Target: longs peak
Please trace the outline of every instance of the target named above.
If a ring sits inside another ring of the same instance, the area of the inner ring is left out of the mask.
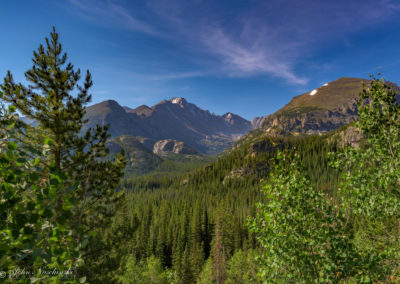
[[[211,114],[209,110],[204,110],[189,102],[185,99],[181,97],[176,97],[169,100],[164,100],[151,107],[143,105],[133,109],[130,107],[121,107],[116,101],[107,101],[88,107],[87,112],[88,123],[85,127],[93,127],[95,123],[102,125],[109,123],[112,136],[129,135],[146,137],[158,140],[165,139],[172,139],[185,142],[190,146],[199,151],[206,154],[215,154],[230,146],[239,137],[250,131],[252,127],[250,122],[243,118],[232,113],[228,113],[222,116]]]

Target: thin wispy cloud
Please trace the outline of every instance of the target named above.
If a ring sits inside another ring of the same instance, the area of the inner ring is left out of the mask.
[[[135,32],[144,33],[159,38],[167,39],[179,47],[176,53],[186,54],[193,66],[192,70],[181,72],[166,72],[165,74],[149,76],[151,80],[172,80],[207,76],[210,75],[232,77],[266,76],[279,78],[293,85],[305,85],[309,81],[308,77],[299,72],[299,66],[304,66],[304,62],[324,45],[339,41],[348,48],[352,46],[349,38],[353,33],[383,22],[400,13],[400,4],[392,0],[365,0],[324,2],[318,1],[284,1],[278,0],[254,2],[250,5],[244,6],[242,10],[230,10],[229,6],[217,5],[208,1],[148,0],[141,4],[108,0],[69,0],[78,11],[98,22],[107,21],[111,24]],[[208,71],[195,71],[199,69]]]
[[[210,71],[199,70],[195,71],[183,71],[167,72],[163,73],[153,74],[142,72],[132,72],[129,68],[125,67],[121,67],[110,65],[106,67],[102,66],[99,64],[93,67],[92,72],[106,74],[111,77],[127,80],[134,81],[139,81],[143,82],[150,81],[163,81],[176,80],[188,78],[192,78],[203,77],[212,75],[214,74]]]
[[[353,33],[389,19],[400,12],[400,5],[391,0],[337,1],[333,2],[309,1],[261,1],[248,6],[239,14],[229,15],[233,17],[226,22],[223,13],[229,14],[229,7],[215,11],[214,7],[207,7],[207,1],[148,0],[149,5],[159,17],[169,22],[175,32],[179,32],[186,42],[206,53],[216,56],[215,69],[227,76],[241,76],[268,75],[281,78],[290,83],[302,85],[307,83],[308,79],[296,72],[296,65],[325,43],[340,40],[348,44],[347,37]],[[193,11],[203,11],[197,14]]]
[[[155,28],[143,21],[135,17],[130,10],[114,1],[110,1],[82,0],[68,0],[77,10],[80,15],[87,19],[89,19],[96,23],[104,25],[107,22],[122,28],[133,31],[147,34],[155,36],[162,36]]]
[[[149,5],[154,11],[158,15],[170,24],[177,33],[184,39],[185,43],[199,52],[211,56],[214,63],[209,67],[213,69],[215,74],[232,77],[244,77],[264,75],[268,75],[281,78],[292,84],[306,84],[308,80],[305,78],[296,74],[293,70],[293,62],[286,52],[291,45],[294,49],[296,44],[278,41],[273,36],[270,30],[265,38],[266,33],[258,31],[265,30],[266,26],[260,25],[254,27],[250,21],[246,20],[241,23],[229,23],[237,30],[231,33],[220,23],[219,15],[206,9],[200,1],[190,1],[183,3],[179,1],[148,0]],[[195,19],[186,17],[186,15],[193,15],[193,10],[201,10],[205,11]],[[273,45],[268,43],[269,40]]]
[[[240,76],[238,77],[257,75],[266,73],[276,77],[282,78],[293,84],[306,84],[308,80],[299,76],[295,75],[289,62],[272,54],[275,52],[266,46],[256,45],[252,47],[248,47],[243,44],[234,41],[230,38],[219,28],[213,28],[202,40],[211,52],[219,56],[223,63],[222,70],[230,76]]]
[[[157,81],[166,80],[174,80],[188,78],[203,77],[212,74],[211,72],[207,71],[192,71],[188,72],[179,72],[150,76],[147,77],[148,80],[153,80]]]

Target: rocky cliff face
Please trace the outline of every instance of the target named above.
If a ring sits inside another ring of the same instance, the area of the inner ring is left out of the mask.
[[[177,154],[192,155],[199,155],[199,152],[195,150],[183,142],[178,141],[170,139],[164,139],[166,140],[161,140],[156,142],[153,147],[153,153],[161,156],[165,156],[171,153]]]
[[[251,123],[252,124],[252,128],[255,129],[261,128],[264,122],[266,117],[257,117],[253,119]]]
[[[295,97],[284,107],[273,114],[263,117],[254,119],[252,123],[254,128],[261,127],[267,133],[271,135],[300,134],[319,134],[331,131],[357,120],[358,116],[357,103],[358,97],[364,85],[368,87],[370,80],[355,78],[341,78],[337,80],[323,85],[302,95]],[[400,90],[397,86],[389,82],[395,90]]]
[[[311,110],[307,112],[301,113],[301,109],[297,112],[289,114],[281,113],[283,114],[272,115],[265,118],[262,126],[267,133],[276,134],[322,134],[337,129],[342,126],[357,120],[358,119],[357,104],[356,100],[352,99],[347,105],[343,105],[333,110]]]

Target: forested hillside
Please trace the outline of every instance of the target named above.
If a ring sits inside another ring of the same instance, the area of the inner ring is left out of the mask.
[[[318,185],[319,189],[329,192],[333,190],[337,180],[337,172],[328,168],[327,152],[338,150],[334,143],[328,143],[326,136],[311,136],[307,137],[260,138],[244,144],[210,164],[190,173],[173,178],[165,177],[157,179],[153,176],[137,178],[128,178],[122,181],[122,186],[128,190],[128,205],[132,218],[138,220],[139,226],[132,239],[130,250],[132,253],[130,261],[127,265],[127,272],[146,269],[146,260],[153,255],[152,261],[157,261],[170,272],[177,283],[194,283],[199,280],[208,283],[206,279],[213,279],[216,270],[220,270],[229,275],[234,273],[240,264],[228,264],[230,260],[244,262],[247,255],[258,249],[257,242],[246,226],[248,217],[255,215],[256,205],[263,197],[260,190],[263,184],[267,182],[270,170],[274,168],[276,161],[276,150],[290,149],[300,154],[302,162],[307,168],[307,172]],[[247,283],[251,277],[255,278],[255,273],[240,281],[235,278],[227,278],[228,283]],[[236,265],[230,272],[229,265]],[[126,275],[126,280],[135,275]]]

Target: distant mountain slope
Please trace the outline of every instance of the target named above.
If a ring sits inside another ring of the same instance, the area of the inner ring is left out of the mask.
[[[151,108],[146,105],[142,105],[134,109],[129,110],[129,112],[127,109],[127,112],[133,113],[137,113],[135,114],[141,115],[150,116],[153,110],[151,109],[153,108]]]
[[[357,100],[364,84],[368,86],[372,81],[358,78],[340,78],[340,79],[323,85],[302,95],[296,96],[285,106],[273,114],[263,117],[253,119],[252,124],[254,128],[263,128],[267,133],[276,134],[318,134],[330,131],[338,128],[341,126],[357,120],[358,116],[357,105]],[[389,82],[395,89],[400,90],[398,86]]]
[[[131,114],[126,112],[124,108],[119,105],[116,101],[112,100],[108,100],[92,106],[91,106],[86,109],[86,114],[85,118],[89,120],[87,124],[84,125],[83,130],[84,132],[90,127],[94,128],[97,125],[103,125],[110,124],[109,133],[113,136],[117,136],[126,134],[128,135],[150,137],[152,138],[152,136],[148,129],[148,125],[145,124],[140,117],[135,114]]]
[[[134,110],[133,109],[127,106],[122,106],[123,109],[127,112]]]
[[[110,132],[112,136],[128,135],[145,137],[157,140],[166,139],[171,139],[184,142],[198,151],[207,154],[216,154],[228,147],[239,137],[252,129],[251,123],[237,115],[230,113],[221,116],[212,114],[208,111],[203,110],[195,105],[188,102],[183,98],[175,98],[168,101],[164,100],[152,107],[143,105],[133,109],[126,107],[122,107],[115,101],[110,100],[88,107],[86,117],[90,121],[85,125],[84,130],[97,124],[101,125],[110,124]]]
[[[127,135],[123,135],[121,136],[115,137],[107,142],[106,146],[110,149],[110,153],[111,157],[119,153],[123,149],[125,152],[126,160],[126,173],[129,175],[137,175],[144,174],[149,172],[158,166],[162,163],[162,159],[156,155],[143,144],[140,139],[133,136]]]
[[[106,145],[110,151],[110,158],[112,158],[122,150],[124,150],[127,161],[125,170],[126,172],[126,176],[138,176],[154,172],[184,172],[193,169],[202,164],[211,161],[209,158],[204,156],[183,142],[169,139],[156,141],[148,138],[136,137],[129,135],[121,135],[110,139]]]

